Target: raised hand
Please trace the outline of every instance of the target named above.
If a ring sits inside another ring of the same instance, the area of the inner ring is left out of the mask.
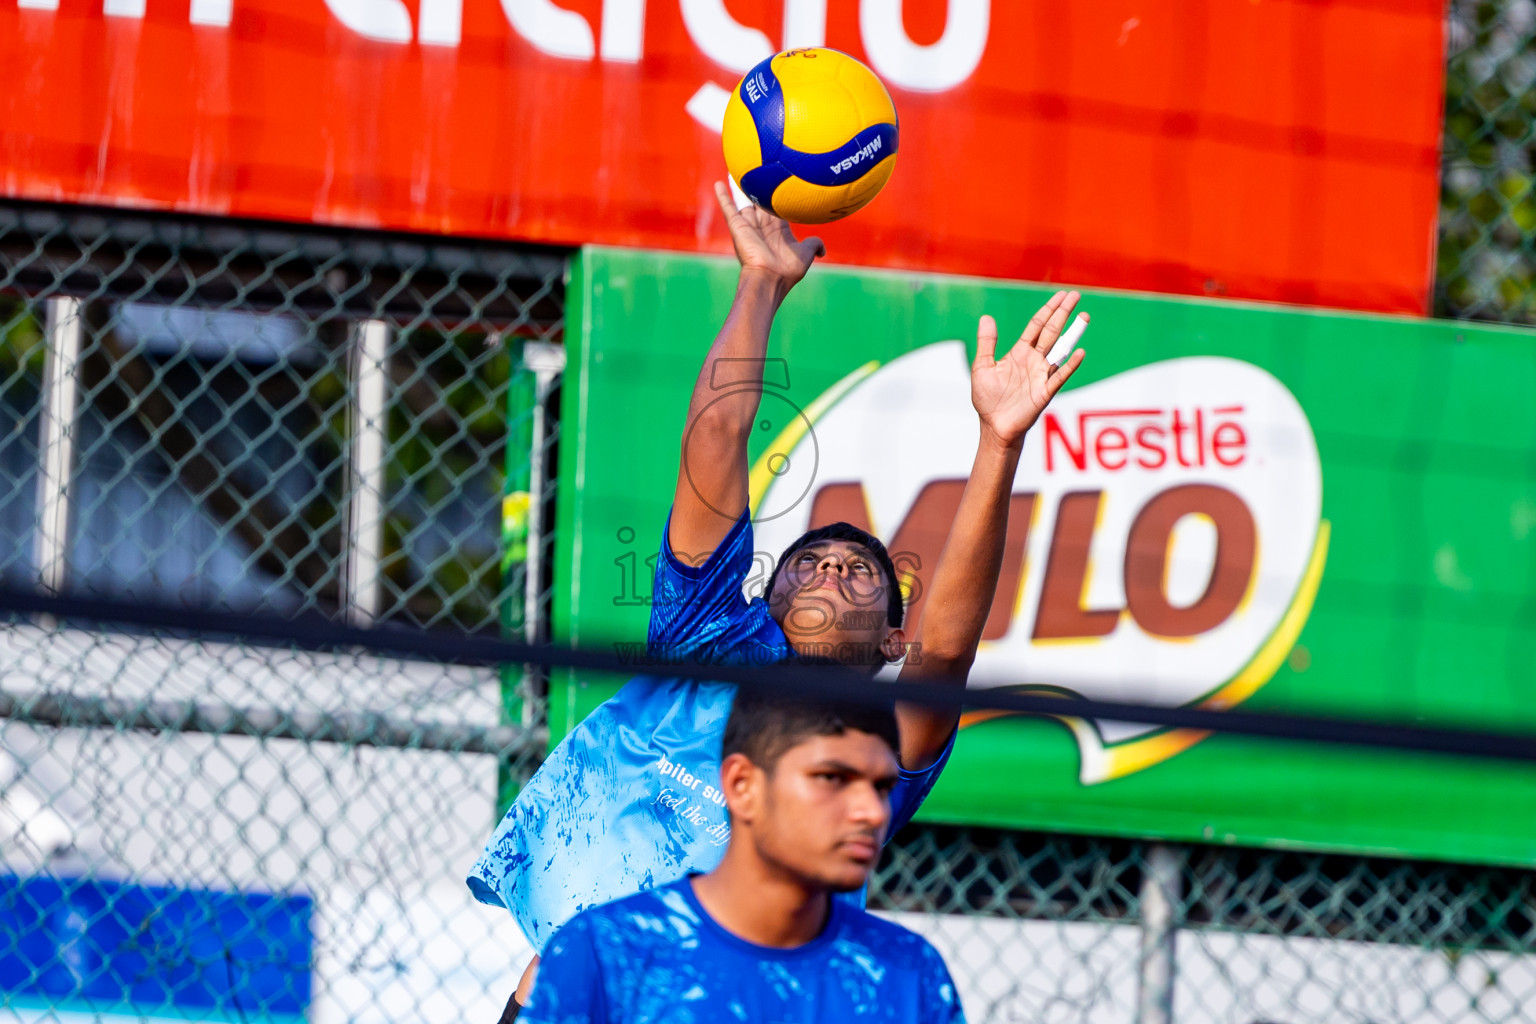
[[[1034,314],[1019,340],[1001,360],[994,359],[998,336],[995,319],[983,314],[978,325],[977,354],[971,372],[972,401],[985,429],[1005,446],[1017,446],[1055,394],[1081,363],[1085,353],[1080,348],[1061,366],[1052,365],[1046,357],[1064,329],[1080,297],[1078,291],[1058,292]]]
[[[715,193],[727,223],[736,253],[744,271],[764,272],[781,282],[785,288],[791,287],[803,278],[816,258],[825,255],[825,248],[820,238],[814,236],[798,241],[788,223],[755,205],[739,211],[728,187],[722,182],[715,182]]]

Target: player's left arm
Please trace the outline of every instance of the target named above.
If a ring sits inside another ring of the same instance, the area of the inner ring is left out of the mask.
[[[948,682],[962,687],[976,654],[999,579],[1012,486],[1027,431],[1084,359],[1080,349],[1058,367],[1047,358],[1076,306],[1078,292],[1057,292],[1034,315],[1018,341],[1002,359],[996,359],[997,327],[992,317],[983,315],[978,326],[977,353],[971,372],[971,397],[980,421],[980,435],[973,467],[932,580],[916,638],[919,657],[909,659],[899,675],[899,681]],[[916,771],[930,766],[943,751],[958,721],[958,711],[898,703],[903,767]]]
[[[591,920],[587,914],[579,914],[552,936],[539,963],[531,993],[525,993],[520,985],[518,995],[523,1008],[516,1019],[527,1024],[607,1024],[603,970],[595,945]]]

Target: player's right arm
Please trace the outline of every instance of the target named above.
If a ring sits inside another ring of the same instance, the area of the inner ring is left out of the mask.
[[[741,268],[732,307],[700,370],[690,401],[668,537],[673,553],[691,565],[699,565],[716,549],[747,506],[749,469],[747,447],[761,398],[763,364],[774,314],[792,287],[802,279],[816,258],[826,252],[819,238],[796,239],[787,222],[755,206],[738,211],[726,185],[717,182],[715,189]]]

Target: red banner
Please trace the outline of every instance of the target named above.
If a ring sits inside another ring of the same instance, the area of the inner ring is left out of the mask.
[[[0,0],[0,50],[8,73],[0,94],[0,188],[10,195],[572,244],[590,242],[724,252],[729,244],[709,184],[725,175],[718,130],[726,94],[746,67],[784,46],[827,44],[864,59],[889,85],[901,118],[900,153],[892,183],[864,212],[820,231],[838,262],[1423,314],[1432,272],[1443,76],[1440,0],[1273,0],[1209,3],[1168,0],[572,0],[174,0]]]

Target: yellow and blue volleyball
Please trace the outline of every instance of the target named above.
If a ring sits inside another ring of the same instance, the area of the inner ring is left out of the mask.
[[[759,63],[744,76],[729,99],[723,126],[724,156],[732,178],[753,203],[795,223],[822,223],[842,218],[862,208],[875,197],[892,175],[898,146],[898,121],[891,97],[877,76],[858,60],[826,47],[788,50]]]

